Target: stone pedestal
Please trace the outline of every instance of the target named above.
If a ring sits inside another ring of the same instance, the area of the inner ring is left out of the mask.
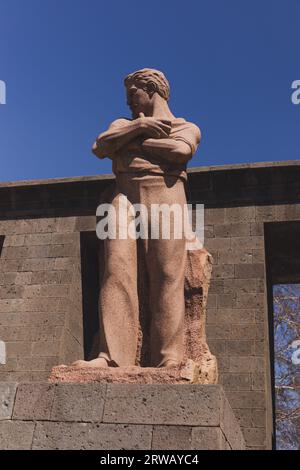
[[[157,368],[133,366],[125,367],[91,368],[91,367],[79,368],[75,366],[58,366],[53,368],[49,380],[52,383],[89,383],[94,382],[107,383],[140,384],[185,384],[189,383],[194,384],[202,384],[209,383],[207,374],[205,369],[200,368],[198,364],[191,360],[188,360],[179,366]]]
[[[199,450],[244,449],[244,441],[241,431],[221,386],[217,385],[170,385],[112,384],[90,383],[86,384],[42,383],[0,383],[0,449],[62,449],[133,450],[137,449],[148,450],[174,450],[178,449]]]

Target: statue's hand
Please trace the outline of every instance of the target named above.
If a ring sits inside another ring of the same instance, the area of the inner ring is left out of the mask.
[[[147,135],[147,137],[161,139],[168,138],[171,131],[171,123],[169,120],[157,119],[153,117],[147,117],[141,112],[138,119],[140,126],[143,131],[143,133]]]

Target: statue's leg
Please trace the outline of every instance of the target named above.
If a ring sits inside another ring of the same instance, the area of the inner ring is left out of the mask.
[[[148,258],[150,287],[150,303],[152,315],[151,330],[151,362],[153,366],[163,366],[171,363],[178,364],[183,360],[184,348],[184,315],[185,311],[184,292],[184,278],[186,254],[185,247],[185,242],[180,240],[151,240],[149,244]]]
[[[136,240],[131,238],[123,239],[106,239],[104,243],[105,251],[105,269],[100,292],[99,301],[100,327],[100,352],[99,356],[107,360],[111,365],[120,366],[126,366],[135,365],[138,335],[138,321],[139,313],[137,287],[137,247]],[[113,202],[116,207],[116,213],[118,217],[117,197]]]
[[[147,244],[146,255],[147,268],[149,276],[150,305],[152,317],[151,326],[151,362],[153,366],[159,367],[167,365],[179,364],[183,360],[184,352],[184,318],[185,312],[184,289],[184,281],[186,258],[186,243],[183,236],[179,239],[174,238],[175,219],[171,217],[170,232],[170,239],[162,239],[161,234],[159,239],[149,239]],[[146,193],[147,205],[151,203],[166,204],[170,205],[175,204],[182,208],[186,201],[183,183],[179,180],[174,179],[166,183],[166,179],[160,177],[160,184],[155,183],[152,189],[148,187]]]

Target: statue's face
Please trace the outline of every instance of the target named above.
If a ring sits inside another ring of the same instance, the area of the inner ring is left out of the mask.
[[[146,82],[142,82],[131,84],[127,89],[127,103],[130,108],[132,112],[132,116],[134,119],[138,117],[140,113],[144,113],[146,116],[151,109],[151,98],[146,89],[147,89]]]

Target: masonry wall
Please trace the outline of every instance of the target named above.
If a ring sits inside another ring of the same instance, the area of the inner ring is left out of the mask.
[[[199,187],[195,174],[192,183],[191,199],[198,202],[207,201],[205,215],[205,247],[213,254],[214,262],[207,312],[207,333],[212,351],[217,355],[221,375],[220,379],[242,428],[248,448],[254,449],[271,448],[274,437],[272,369],[274,365],[269,363],[273,353],[272,335],[272,305],[270,305],[270,275],[267,271],[265,228],[271,223],[282,223],[300,220],[299,167],[294,161],[294,165],[249,165],[242,168],[232,167],[205,178],[201,175],[203,185]],[[278,252],[277,261],[282,262],[282,253]]]
[[[206,216],[207,231],[206,246],[213,256],[214,264],[207,313],[207,333],[211,349],[217,355],[220,371],[220,380],[239,420],[248,446],[252,448],[261,448],[266,445],[270,449],[272,428],[271,415],[271,396],[270,383],[268,315],[265,275],[264,242],[264,221],[275,208],[250,206],[252,207],[212,209],[208,210]]]
[[[239,426],[221,386],[217,385],[175,385],[83,384],[66,384],[0,383],[0,446],[2,450],[20,449],[47,450],[63,449],[108,450],[115,449],[172,450],[179,449],[194,450],[243,450],[246,446]]]
[[[279,164],[203,169],[193,169],[189,174],[190,201],[205,203],[205,246],[213,254],[214,266],[207,311],[207,333],[211,349],[218,356],[220,379],[232,407],[241,425],[248,448],[271,448],[273,426],[270,352],[272,348],[270,340],[264,233],[266,222],[300,221],[300,194],[298,190],[300,167],[297,162]],[[111,176],[66,180],[0,185],[0,236],[3,242],[0,260],[0,338],[7,344],[7,364],[0,366],[0,382],[46,380],[53,365],[64,363],[83,357],[84,349],[80,238],[82,232],[95,230],[95,211],[101,195],[105,198],[105,192],[111,182]]]
[[[263,445],[270,447],[272,443],[272,389],[271,378],[272,366],[270,362],[273,346],[269,339],[272,334],[272,322],[270,306],[268,308],[268,287],[265,231],[268,224],[296,221],[300,222],[300,204],[265,205],[210,209],[206,213],[206,246],[213,255],[214,263],[207,313],[207,333],[212,351],[217,355],[221,373],[220,381],[224,387],[242,428],[248,446],[258,448]],[[283,255],[278,245],[278,260]],[[300,258],[299,250],[296,255]],[[286,243],[290,243],[287,236]]]
[[[4,238],[0,264],[0,338],[6,342],[7,354],[7,364],[0,367],[0,380],[41,380],[47,377],[51,367],[73,356],[81,356],[83,347],[82,332],[80,257],[79,234],[74,232],[76,220],[68,218],[64,219],[32,219],[0,222],[0,231]]]

